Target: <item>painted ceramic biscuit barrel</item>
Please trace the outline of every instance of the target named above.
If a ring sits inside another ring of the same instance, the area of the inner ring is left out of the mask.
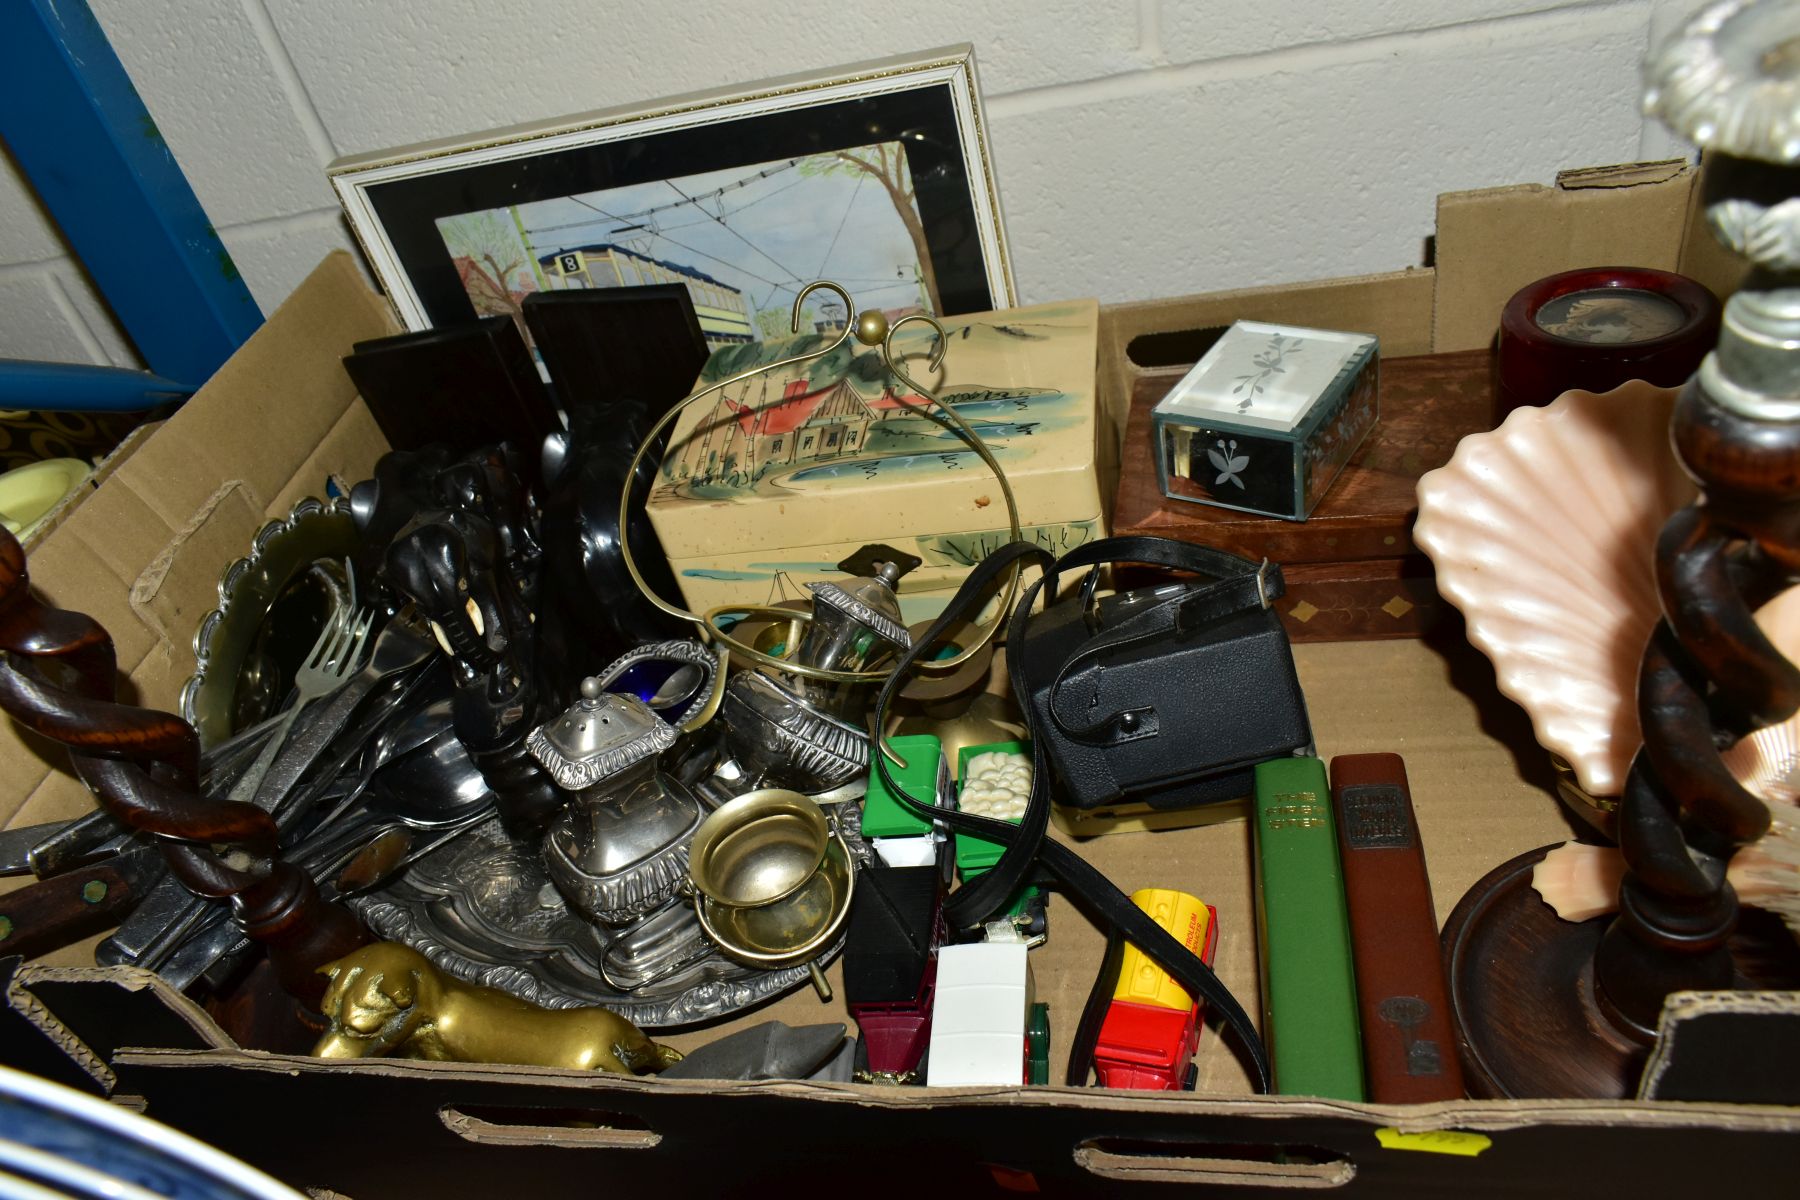
[[[677,420],[647,508],[689,608],[697,612],[734,603],[765,604],[808,597],[808,583],[846,581],[837,565],[866,543],[883,542],[923,559],[896,589],[907,625],[938,615],[972,565],[1008,541],[1006,503],[996,477],[958,433],[926,415],[930,406],[885,370],[879,350],[850,341],[822,358],[750,377],[694,405]],[[941,319],[949,338],[940,374],[926,372],[933,335],[924,325],[903,328],[895,341],[910,373],[973,426],[1002,465],[1016,497],[1023,535],[1059,555],[1106,532],[1096,461],[1097,301],[1082,300]],[[724,347],[710,358],[694,390],[765,364],[826,347],[835,333]]]

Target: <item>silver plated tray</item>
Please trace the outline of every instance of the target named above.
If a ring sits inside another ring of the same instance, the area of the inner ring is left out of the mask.
[[[205,748],[271,715],[288,690],[295,672],[338,607],[349,602],[341,561],[355,550],[357,535],[347,502],[305,498],[296,503],[286,517],[269,522],[256,534],[248,554],[226,567],[218,585],[219,606],[202,618],[192,642],[197,665],[180,698],[181,715],[194,725]]]
[[[603,931],[568,910],[535,854],[521,851],[505,834],[496,816],[412,865],[404,876],[377,892],[348,901],[377,936],[409,944],[454,977],[499,989],[546,1008],[604,1005],[644,1029],[656,1030],[710,1023],[809,983],[805,966],[773,971],[738,965],[713,952],[678,974],[631,992],[621,992],[603,977],[598,966],[607,945]],[[819,961],[828,963],[842,948],[841,937]]]

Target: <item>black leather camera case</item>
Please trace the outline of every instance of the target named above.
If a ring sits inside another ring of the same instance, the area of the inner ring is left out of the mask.
[[[1312,734],[1287,635],[1270,601],[1279,593],[1279,568],[1203,548],[1162,541],[1156,552],[1165,563],[1212,578],[1134,590],[1095,601],[1092,574],[1079,594],[1053,604],[1031,620],[1019,653],[1035,730],[1056,766],[1061,800],[1083,810],[1134,802],[1161,809],[1188,808],[1249,795],[1256,762],[1312,749]],[[1118,545],[1119,561],[1130,561],[1131,550]]]

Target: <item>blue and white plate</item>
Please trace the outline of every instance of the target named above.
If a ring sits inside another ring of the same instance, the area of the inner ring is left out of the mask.
[[[101,1200],[305,1200],[298,1193],[248,1165],[148,1117],[21,1072],[0,1067],[0,1200],[45,1200],[50,1197]]]

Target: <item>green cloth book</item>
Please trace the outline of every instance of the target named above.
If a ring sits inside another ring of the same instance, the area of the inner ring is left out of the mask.
[[[1256,894],[1264,1011],[1263,1033],[1271,1056],[1275,1092],[1358,1101],[1366,1099],[1348,915],[1325,765],[1314,757],[1289,757],[1261,763],[1255,769]]]

